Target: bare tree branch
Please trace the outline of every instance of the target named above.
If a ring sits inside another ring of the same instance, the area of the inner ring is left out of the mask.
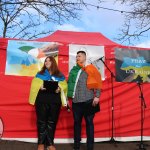
[[[126,41],[128,41],[129,44],[133,44],[132,41],[137,40],[139,40],[142,36],[146,36],[146,34],[149,30],[150,32],[150,0],[116,0],[117,2],[121,2],[121,4],[125,4],[130,6],[130,13],[124,13],[125,19],[124,24],[118,37],[117,40],[121,41],[122,43]],[[132,28],[133,26],[135,27],[134,29]]]
[[[40,36],[40,35],[47,34],[52,31],[52,30],[48,28],[43,24],[62,24],[65,20],[69,20],[71,18],[78,18],[78,14],[81,9],[86,6],[86,3],[82,0],[30,0],[0,0],[0,27],[4,30],[0,31],[0,36],[3,37],[8,37],[19,38],[23,37],[23,38],[27,39]],[[42,24],[43,26],[45,27],[41,28]]]

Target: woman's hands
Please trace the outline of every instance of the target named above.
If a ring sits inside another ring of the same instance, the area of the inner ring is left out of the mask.
[[[40,90],[46,90],[46,88],[44,88],[43,84],[40,88]]]
[[[61,87],[58,87],[55,92],[58,93],[59,93],[61,89],[59,88]]]
[[[59,93],[61,91],[60,87],[58,87],[55,92],[55,93]],[[46,88],[44,88],[43,84],[40,88],[40,90],[46,90]]]
[[[67,101],[67,106],[66,107],[68,112],[72,111],[71,110],[70,103],[68,99]]]

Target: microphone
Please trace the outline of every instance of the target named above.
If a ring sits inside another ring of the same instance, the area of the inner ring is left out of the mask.
[[[136,81],[136,82],[138,85],[142,85],[143,82],[140,81]]]
[[[102,62],[103,60],[102,59],[105,57],[103,56],[93,61],[89,60],[91,61],[91,64],[93,64],[101,60]]]
[[[70,106],[67,104],[66,108],[68,112],[72,111],[70,110]]]
[[[105,57],[103,56],[98,59],[96,60],[101,60]]]

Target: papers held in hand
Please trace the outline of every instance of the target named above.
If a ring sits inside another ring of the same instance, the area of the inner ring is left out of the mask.
[[[46,91],[51,93],[55,93],[55,92],[58,87],[58,82],[56,81],[44,81],[44,88],[46,88]]]

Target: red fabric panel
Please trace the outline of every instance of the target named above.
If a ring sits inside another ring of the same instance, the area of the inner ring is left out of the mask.
[[[7,39],[0,39],[0,88],[1,92],[0,97],[0,115],[3,119],[4,123],[4,133],[3,137],[14,138],[29,138],[37,136],[36,129],[36,117],[34,107],[28,104],[28,97],[30,88],[30,84],[32,79],[31,77],[27,77],[13,76],[4,75],[5,70],[6,56]],[[114,115],[115,119],[114,128],[114,136],[121,137],[140,136],[140,106],[141,102],[139,98],[139,90],[136,83],[120,83],[114,81]],[[111,124],[112,119],[111,105],[112,101],[111,92],[111,82],[109,70],[105,70],[106,79],[103,83],[103,88],[100,100],[101,108],[101,112],[97,113],[94,120],[95,126],[95,137],[111,137]],[[73,120],[72,113],[68,113],[63,107],[59,119],[56,132],[56,137],[60,138],[64,138],[73,137]],[[149,94],[150,96],[149,84],[144,84],[143,87],[144,95],[147,107],[145,111],[144,134],[146,136],[150,136],[150,128],[149,124],[150,120],[150,107]],[[59,67],[66,77],[68,76],[68,46],[66,42],[64,45],[60,47],[59,56]],[[105,49],[106,59],[105,61],[111,70],[115,73],[114,54],[114,48],[118,45],[108,45]],[[85,123],[83,120],[83,125],[82,136],[86,137],[85,127]]]
[[[38,39],[36,40],[39,41],[54,41],[73,44],[77,44],[94,45],[99,45],[103,46],[110,45],[120,45],[116,43],[107,38],[103,35],[101,33],[95,32],[80,32],[64,31],[59,31],[59,30],[55,32],[51,35],[50,36]]]

